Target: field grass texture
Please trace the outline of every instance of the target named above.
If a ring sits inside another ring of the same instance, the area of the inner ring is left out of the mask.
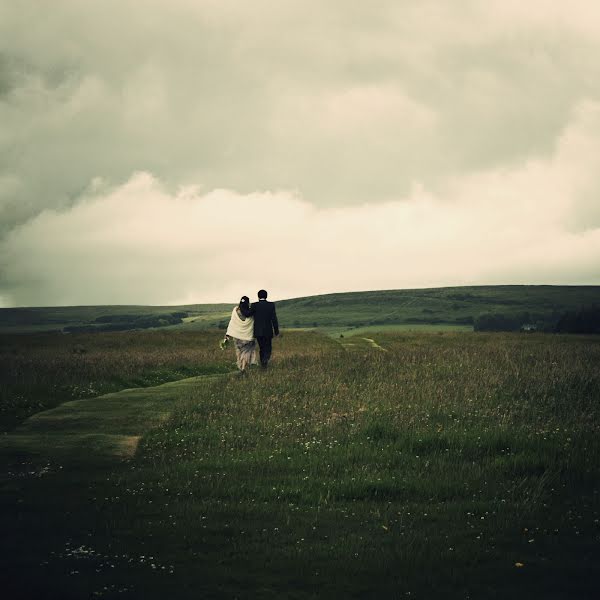
[[[85,416],[74,402],[40,420],[43,413],[4,436],[1,454],[7,470],[2,479],[2,508],[7,588],[13,597],[37,597],[328,598],[594,598],[598,590],[600,341],[595,337],[542,335],[396,332],[341,339],[299,330],[276,341],[272,367],[241,379],[233,374],[214,375],[216,369],[233,369],[233,355],[218,350],[219,332],[197,333],[197,369],[207,375],[147,389],[137,391],[136,419],[131,416],[132,391],[84,401],[95,403]],[[107,453],[112,437],[73,452],[59,442],[75,432],[125,433],[137,437],[134,453]],[[125,336],[123,352],[111,354],[116,374],[124,363],[157,364],[151,338],[135,346]],[[38,350],[21,348],[24,371],[38,368],[25,358]],[[101,333],[88,343],[114,345],[114,338]],[[65,361],[53,376],[61,382]],[[66,349],[74,365],[80,357]]]
[[[478,316],[491,313],[495,315],[526,317],[528,322],[543,324],[554,323],[563,312],[600,304],[600,286],[499,285],[374,291],[338,293],[280,300],[275,290],[271,299],[276,301],[280,322],[283,326],[298,328],[336,328],[342,331],[351,328],[398,325],[409,325],[415,328],[428,325],[442,331],[449,326],[471,329]],[[107,321],[127,321],[121,325],[123,329],[133,329],[164,321],[161,328],[192,331],[226,326],[232,308],[244,293],[255,299],[253,290],[240,290],[240,295],[227,304],[200,304],[177,306],[101,306],[14,308],[0,309],[0,333],[17,333],[67,329],[81,327],[103,328],[107,326]],[[168,316],[182,313],[182,323],[167,325]]]

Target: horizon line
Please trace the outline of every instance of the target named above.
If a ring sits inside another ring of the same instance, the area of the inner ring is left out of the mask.
[[[449,289],[472,288],[537,287],[589,288],[600,287],[600,284],[560,284],[534,283],[528,284],[505,283],[501,284],[445,285],[441,286],[419,287],[393,288],[362,290],[351,290],[310,294],[306,296],[296,296],[280,298],[276,302],[284,301],[299,300],[307,298],[349,294],[363,294],[381,292],[422,291]],[[225,302],[204,302],[180,304],[151,304],[129,303],[105,304],[65,304],[43,305],[17,305],[0,307],[0,310],[58,308],[108,307],[176,307],[222,305],[232,305],[231,301]]]

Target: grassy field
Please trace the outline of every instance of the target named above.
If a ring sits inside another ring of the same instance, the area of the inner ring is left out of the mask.
[[[0,432],[9,430],[28,416],[70,400],[92,397],[130,387],[155,385],[165,382],[201,374],[227,372],[231,364],[213,343],[215,332],[171,332],[156,330],[64,335],[60,334],[0,335]]]
[[[209,315],[210,324],[225,315],[230,313],[232,307],[228,304],[209,304],[199,305],[166,306],[114,305],[92,306],[30,307],[4,308],[0,309],[0,333],[6,334],[17,333],[34,333],[62,331],[65,327],[87,325],[96,323],[98,319],[130,315],[141,317],[167,315],[179,311],[185,312],[189,315],[183,321],[189,323],[193,321],[204,322]],[[208,322],[204,328],[209,327]]]
[[[585,306],[600,305],[600,286],[548,286],[516,285],[512,286],[483,286],[340,293],[281,300],[273,295],[281,322],[288,327],[301,328],[334,328],[341,332],[353,328],[371,327],[408,326],[414,330],[428,326],[440,330],[451,327],[469,329],[480,315],[492,313],[507,316],[528,314],[527,321],[543,323],[551,322],[566,310],[575,310]],[[145,321],[152,317],[157,323],[175,313],[185,313],[181,323],[160,325],[163,329],[190,331],[199,331],[225,325],[237,298],[232,298],[230,304],[217,304],[173,306],[100,306],[0,309],[0,333],[16,333],[58,330],[84,326],[106,327],[106,320],[131,317],[129,325],[122,329],[135,329],[137,317]],[[245,293],[255,298],[253,291],[241,290]]]
[[[415,332],[429,333],[448,332],[472,332],[474,328],[470,325],[464,325],[446,324],[442,323],[440,324],[400,324],[378,325],[355,327],[320,327],[316,329],[333,337],[345,336],[358,336],[374,334],[398,332],[398,333]]]
[[[110,371],[145,371],[158,341],[173,352],[178,345],[196,348],[197,378],[70,403],[36,416],[2,438],[2,519],[5,589],[10,597],[134,598],[597,598],[599,590],[600,341],[598,337],[440,332],[377,332],[340,339],[309,331],[286,332],[276,341],[272,369],[242,378],[223,372],[232,368],[233,354],[218,351],[219,331],[177,337],[177,333],[145,334],[144,343],[135,343],[130,334],[99,334],[88,339],[86,356],[102,356],[101,382]],[[39,337],[13,344],[24,396],[40,362],[30,358],[43,351],[64,358],[46,367],[44,381],[66,382],[80,359],[67,335],[52,341]],[[136,438],[132,450],[115,441],[115,436]],[[119,337],[124,341],[119,352],[113,351]],[[93,386],[95,372],[85,371]]]
[[[600,304],[600,286],[518,286],[481,286],[341,293],[286,300],[278,302],[278,310],[283,322],[291,326],[347,327],[384,326],[403,324],[418,326],[424,324],[439,325],[471,325],[480,314],[491,313],[507,315],[529,313],[532,321],[584,305]]]

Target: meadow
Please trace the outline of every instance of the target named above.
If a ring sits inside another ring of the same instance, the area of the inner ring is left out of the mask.
[[[596,336],[368,330],[368,336],[327,336],[315,331],[287,331],[276,341],[272,368],[239,379],[233,372],[233,353],[217,348],[222,332],[154,332],[59,336],[17,336],[2,350],[20,374],[1,383],[14,404],[40,394],[37,385],[81,386],[101,392],[136,383],[151,387],[68,403],[14,427],[18,419],[11,407],[13,430],[2,437],[2,522],[6,589],[11,597],[260,598],[596,598],[599,591],[600,339]],[[101,435],[118,432],[137,438],[133,453],[115,454]],[[60,438],[83,430],[96,433],[95,446],[78,445],[75,453]],[[188,379],[155,386],[178,375]],[[124,412],[129,401],[136,411]]]
[[[130,387],[150,386],[195,375],[226,372],[230,370],[230,362],[211,348],[215,333],[194,333],[182,332],[175,334],[162,330],[61,335],[56,333],[10,334],[0,336],[0,432],[9,430],[28,416],[70,400],[92,397]]]
[[[360,328],[379,329],[399,328],[417,330],[471,330],[479,317],[486,315],[501,316],[508,320],[515,320],[517,331],[520,324],[533,323],[540,329],[550,329],[564,312],[600,305],[600,286],[498,285],[335,293],[281,300],[276,298],[279,318],[287,327],[328,329],[340,332]],[[232,298],[230,304],[201,304],[174,306],[85,306],[0,308],[0,333],[5,334],[87,330],[99,331],[108,327],[120,326],[123,330],[155,327],[175,331],[200,331],[218,327],[225,328],[233,306],[239,298]],[[255,299],[251,289],[243,292]]]

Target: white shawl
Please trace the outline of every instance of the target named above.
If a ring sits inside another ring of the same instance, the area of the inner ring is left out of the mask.
[[[237,312],[238,307],[234,307],[226,333],[228,335],[235,338],[247,341],[254,340],[254,317],[247,317],[244,321],[240,318]]]

